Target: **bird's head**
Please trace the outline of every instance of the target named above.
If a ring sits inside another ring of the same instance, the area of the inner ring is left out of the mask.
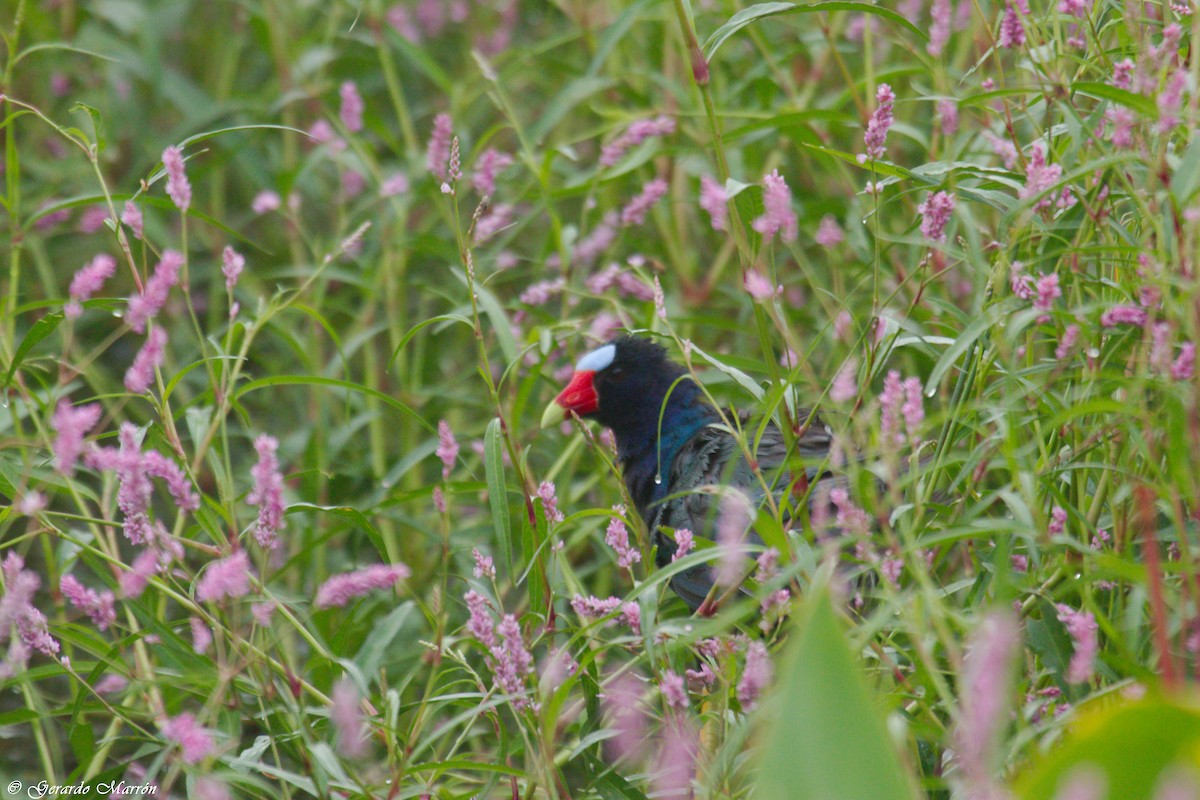
[[[571,413],[596,420],[607,427],[619,430],[630,422],[644,420],[648,414],[657,419],[661,403],[672,385],[686,370],[668,358],[665,348],[652,340],[634,336],[621,336],[587,353],[577,362],[574,373],[567,386],[546,408],[541,421],[543,428],[559,423]]]

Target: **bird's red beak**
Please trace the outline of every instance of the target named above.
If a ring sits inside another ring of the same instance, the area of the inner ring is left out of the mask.
[[[590,370],[577,370],[566,387],[546,408],[541,419],[541,427],[545,428],[563,421],[572,412],[579,416],[585,416],[596,411],[600,402],[594,384],[595,371]]]

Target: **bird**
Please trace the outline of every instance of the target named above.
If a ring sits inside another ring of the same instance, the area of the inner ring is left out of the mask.
[[[656,547],[656,564],[660,568],[670,564],[678,546],[667,530],[687,529],[697,536],[715,540],[720,492],[713,487],[734,487],[760,503],[765,500],[764,481],[755,472],[729,422],[734,419],[714,405],[686,368],[671,359],[662,344],[642,336],[623,334],[585,354],[577,362],[568,384],[547,406],[541,420],[542,430],[560,423],[571,415],[595,421],[612,431],[624,484]],[[795,446],[806,468],[797,488],[785,467],[789,454],[785,437],[773,421],[764,428],[752,458],[778,501],[795,488],[801,490],[812,481],[837,479],[821,466],[834,442],[829,428],[814,416],[799,435]],[[672,576],[671,587],[694,612],[704,607],[716,580],[711,566],[699,565]],[[752,530],[747,537],[755,545],[763,542]],[[807,420],[808,412],[801,410],[796,417]]]

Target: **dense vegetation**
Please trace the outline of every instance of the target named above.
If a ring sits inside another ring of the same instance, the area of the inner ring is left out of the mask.
[[[156,786],[160,797],[968,797],[1191,798],[1200,793],[1200,713],[1188,692],[1200,667],[1197,562],[1197,257],[1200,253],[1199,25],[1190,1],[964,0],[786,3],[466,0],[140,3],[11,0],[2,7],[3,267],[0,271],[1,774],[29,785]],[[768,419],[790,435],[827,423],[837,447],[820,467],[850,476],[849,487],[807,513],[808,485],[758,512],[749,595],[730,594],[711,616],[693,616],[666,584],[679,569],[729,558],[730,543],[704,546],[659,570],[601,428],[579,422],[539,431],[538,420],[580,356],[624,329],[658,338],[717,400],[756,414],[741,434],[749,453]]]

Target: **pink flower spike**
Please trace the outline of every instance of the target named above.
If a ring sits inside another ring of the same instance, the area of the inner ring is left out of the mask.
[[[622,506],[614,506],[612,516],[606,530],[605,541],[615,552],[618,558],[618,565],[624,569],[631,569],[632,565],[641,561],[641,554],[636,547],[631,546],[627,528],[621,516],[627,510]]]
[[[815,238],[816,243],[821,246],[827,248],[831,248],[841,244],[844,240],[844,234],[833,215],[827,214],[821,218]]]
[[[1007,612],[993,612],[980,623],[968,641],[961,680],[962,712],[954,733],[961,766],[967,785],[983,789],[991,785],[993,763],[1000,734],[1007,720],[1011,700],[1013,660],[1020,648],[1021,636],[1016,620]],[[993,796],[985,791],[976,796]]]
[[[261,627],[268,627],[277,608],[277,602],[270,600],[252,604],[251,609],[252,614],[257,624]]]
[[[791,207],[791,192],[784,178],[779,173],[777,169],[763,178],[763,198],[764,214],[752,222],[753,229],[762,235],[765,241],[769,241],[778,233],[785,242],[793,241],[798,233],[798,223],[797,218]]]
[[[125,225],[129,227],[135,239],[140,240],[144,238],[144,221],[142,213],[136,204],[131,200],[127,200],[124,205],[121,220]]]
[[[329,714],[330,719],[337,732],[337,745],[339,753],[348,758],[359,758],[366,754],[368,742],[367,733],[361,709],[361,697],[359,691],[350,678],[344,677],[336,682],[331,693],[332,704]]]
[[[487,556],[480,552],[478,548],[473,548],[472,552],[475,564],[473,572],[474,577],[494,579],[496,576],[496,571],[492,557]]]
[[[52,427],[57,433],[54,443],[55,466],[59,472],[65,475],[72,475],[80,455],[83,451],[84,438],[98,422],[102,412],[101,406],[96,403],[74,407],[64,399],[58,405],[52,420]]]
[[[211,644],[213,640],[212,631],[204,621],[197,617],[191,617],[189,621],[193,640],[193,649],[195,653],[203,655]]]
[[[105,631],[115,620],[114,595],[110,590],[99,593],[94,590],[84,587],[73,575],[68,574],[61,577],[59,589],[62,595],[68,599],[72,605],[87,614],[100,631]]]
[[[496,645],[495,626],[491,618],[486,597],[472,590],[464,594],[464,599],[467,604],[470,616],[466,628],[481,644],[490,649]]]
[[[319,610],[335,606],[342,607],[352,599],[366,594],[375,589],[391,588],[396,582],[409,576],[411,571],[404,564],[376,564],[354,571],[337,574],[325,581],[317,591],[313,605]]]
[[[1098,648],[1098,625],[1093,614],[1089,612],[1077,611],[1064,604],[1056,604],[1057,617],[1066,627],[1074,642],[1074,651],[1068,666],[1066,678],[1070,683],[1079,683],[1089,681],[1094,673],[1094,663]]]
[[[540,485],[538,491],[538,497],[542,500],[544,514],[547,522],[547,525],[551,527],[560,523],[564,520],[564,516],[558,509],[557,505],[556,488],[553,482],[547,481],[543,481]]]
[[[442,474],[443,480],[447,480],[456,462],[460,448],[447,421],[443,419],[438,422],[438,430],[439,444],[435,453],[442,462],[443,466]]]
[[[409,182],[407,176],[402,173],[393,173],[382,182],[380,189],[380,193],[381,197],[391,197],[406,193],[409,189]]]
[[[930,9],[931,20],[929,34],[929,42],[926,49],[929,54],[936,57],[941,55],[952,31],[952,13],[951,0],[934,0]]]
[[[630,200],[622,209],[620,213],[620,222],[623,227],[642,224],[648,211],[668,192],[668,183],[659,177],[645,184],[641,193]]]
[[[1080,327],[1076,324],[1070,324],[1064,331],[1055,350],[1055,357],[1059,360],[1064,359],[1070,352],[1077,340],[1080,332]]]
[[[162,159],[163,166],[168,178],[166,191],[178,209],[186,214],[191,202],[191,187],[186,175],[184,161],[181,150],[173,145],[163,150]]]
[[[341,102],[339,115],[343,124],[350,133],[357,133],[363,129],[363,119],[364,103],[355,83],[351,81],[345,81],[340,88],[340,96]]]
[[[135,394],[143,394],[152,386],[154,379],[154,371],[162,365],[165,357],[165,348],[167,341],[167,333],[162,326],[157,326],[150,331],[144,344],[125,374],[124,379],[124,384],[129,391]]]
[[[635,756],[640,752],[645,735],[646,723],[646,715],[640,706],[642,688],[639,679],[629,672],[623,672],[610,680],[604,685],[601,699],[607,726],[616,733],[608,741],[607,749],[615,762],[627,757]]]
[[[776,296],[777,291],[768,278],[756,269],[749,269],[744,274],[744,287],[749,295],[755,300],[760,302],[772,299]]]
[[[773,673],[773,666],[765,644],[758,640],[750,642],[747,647],[745,664],[737,688],[738,699],[745,711],[753,710],[762,692],[770,683]]]
[[[684,678],[673,671],[666,671],[660,681],[659,688],[668,707],[682,709],[688,707],[688,698]]]
[[[170,718],[161,724],[162,734],[168,739],[181,745],[183,759],[186,764],[195,764],[201,762],[211,754],[214,748],[213,740],[207,731],[200,726],[192,714],[186,712],[174,717]]]
[[[493,675],[494,682],[498,690],[508,695],[512,695],[511,702],[515,710],[520,710],[528,706],[529,700],[523,696],[525,691],[525,679],[533,670],[533,658],[525,646],[519,625],[512,614],[504,616],[496,630],[503,640],[502,644],[491,647]]]
[[[1145,326],[1147,319],[1147,314],[1144,308],[1132,305],[1116,305],[1103,312],[1100,319],[1101,325],[1106,328],[1110,328],[1120,324],[1127,324],[1139,327]]]
[[[284,515],[286,507],[283,498],[283,478],[277,456],[278,442],[274,437],[264,434],[256,438],[254,446],[259,458],[251,472],[255,487],[246,497],[247,504],[258,506],[259,510],[255,528],[255,538],[259,545],[267,549],[275,549],[279,544],[277,533],[285,527]]]
[[[156,316],[166,302],[171,288],[178,282],[180,272],[185,260],[182,254],[173,250],[165,250],[153,274],[146,283],[143,293],[129,297],[125,321],[135,332],[144,333],[147,322]]]
[[[1018,197],[1023,200],[1045,194],[1034,206],[1038,210],[1050,207],[1055,201],[1054,193],[1049,191],[1056,185],[1062,175],[1062,165],[1048,163],[1046,159],[1046,151],[1044,143],[1038,142],[1032,146],[1027,172],[1025,185],[1018,191]]]
[[[65,315],[70,318],[78,318],[82,312],[81,304],[90,298],[103,287],[106,280],[112,276],[116,268],[116,260],[110,255],[103,253],[96,256],[75,274],[70,285],[69,291],[71,299],[64,310]]]
[[[667,136],[675,131],[675,123],[673,119],[664,115],[660,116],[654,119],[640,120],[634,122],[618,137],[602,149],[600,163],[601,167],[610,167],[615,165],[625,154],[628,150],[640,144],[649,138]]]
[[[844,403],[854,399],[857,395],[858,391],[856,379],[857,375],[857,363],[851,358],[838,371],[830,387],[829,396],[834,403]]]
[[[498,175],[514,163],[513,156],[489,147],[477,158],[472,177],[472,182],[477,192],[484,197],[491,196],[495,191],[495,182]]]
[[[174,461],[155,451],[147,451],[142,456],[142,462],[146,475],[164,480],[178,508],[184,511],[196,511],[200,506],[200,497],[193,490],[193,485],[182,468]]]
[[[877,89],[876,96],[877,107],[869,120],[864,137],[864,141],[866,148],[866,156],[871,159],[882,159],[886,153],[885,145],[888,132],[894,121],[893,113],[895,97],[889,84],[880,84]]]
[[[118,581],[123,598],[131,599],[140,596],[144,590],[149,578],[158,572],[158,557],[154,550],[149,548],[144,550],[135,558],[130,571],[121,573]]]
[[[232,291],[236,285],[245,265],[245,258],[234,250],[231,246],[227,246],[223,249],[222,258],[222,272],[225,278],[226,287],[228,291]]]
[[[725,230],[727,226],[728,210],[728,197],[723,186],[713,178],[704,174],[701,178],[701,186],[699,200],[700,207],[709,214],[713,230],[718,231]]]
[[[1196,345],[1192,342],[1186,342],[1181,345],[1179,354],[1170,367],[1170,377],[1176,381],[1186,381],[1191,380],[1194,374],[1196,355]]]
[[[922,217],[920,227],[921,232],[925,239],[931,242],[945,242],[945,229],[953,213],[955,201],[955,194],[942,191],[934,193],[928,194],[923,202],[918,207],[918,212]]]
[[[265,190],[260,192],[252,199],[251,209],[255,214],[260,215],[272,211],[278,210],[282,204],[282,199],[278,193],[270,190]]]
[[[721,496],[717,519],[717,541],[721,549],[721,555],[714,577],[716,583],[721,586],[728,587],[737,585],[742,579],[744,570],[743,557],[745,551],[744,536],[753,519],[752,515],[753,511],[749,497],[739,490],[732,490]]]
[[[450,158],[450,149],[453,124],[449,114],[441,113],[435,117],[433,131],[427,148],[426,159],[426,166],[429,172],[438,179],[443,181],[447,180],[448,175],[447,170]]]
[[[681,528],[674,531],[673,538],[676,544],[676,548],[671,558],[672,562],[682,558],[692,551],[694,547],[694,537],[692,532],[687,529]]]
[[[1019,48],[1024,46],[1026,38],[1023,25],[1012,2],[1006,2],[1004,15],[1000,27],[997,43],[1000,48]]]
[[[197,586],[196,597],[199,601],[206,602],[210,601],[215,602],[227,597],[234,598],[246,595],[250,589],[250,567],[247,551],[239,550],[230,556],[211,564],[204,573]]]

